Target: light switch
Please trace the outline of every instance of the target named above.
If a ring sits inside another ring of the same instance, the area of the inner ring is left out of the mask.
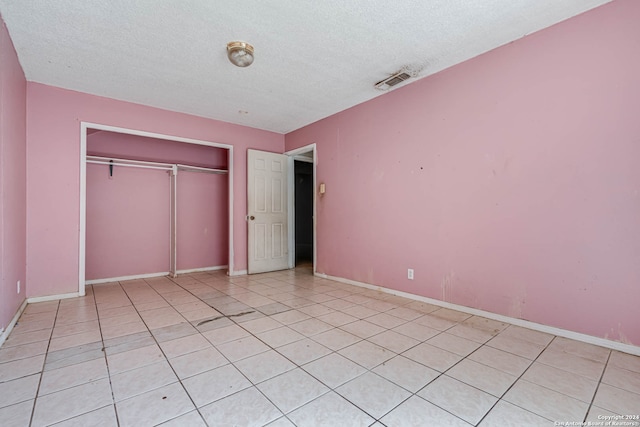
[[[326,183],[322,183],[320,184],[319,193],[321,194],[325,194],[326,189],[325,184]]]

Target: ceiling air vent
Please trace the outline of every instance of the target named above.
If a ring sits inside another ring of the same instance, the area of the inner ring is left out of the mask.
[[[379,90],[387,90],[399,84],[412,77],[413,76],[405,71],[400,71],[396,73],[375,84],[375,88]]]

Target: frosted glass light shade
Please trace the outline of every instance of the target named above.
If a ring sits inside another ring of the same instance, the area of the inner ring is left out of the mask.
[[[227,44],[227,55],[231,63],[239,67],[246,67],[252,64],[254,59],[254,48],[250,44],[243,42],[235,41],[237,42],[231,42]]]

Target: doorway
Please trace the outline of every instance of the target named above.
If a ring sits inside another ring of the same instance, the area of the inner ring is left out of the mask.
[[[290,250],[289,267],[294,268],[300,265],[313,265],[313,273],[316,273],[317,255],[317,180],[316,172],[318,162],[317,157],[316,144],[314,143],[284,153],[289,156],[289,246]]]
[[[294,223],[294,234],[295,266],[306,265],[313,265],[313,240],[314,236],[313,223],[313,202],[314,187],[313,180],[313,162],[298,160],[294,158],[294,210],[295,214]]]

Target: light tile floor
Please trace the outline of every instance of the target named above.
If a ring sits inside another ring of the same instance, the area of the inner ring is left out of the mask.
[[[166,277],[87,286],[87,297],[29,304],[6,342],[0,349],[0,426],[11,426],[263,426],[552,426],[556,422],[602,421],[599,416],[640,415],[640,358],[634,356],[379,292],[313,277],[309,267],[288,271],[230,278],[220,272],[191,274],[172,279]]]

